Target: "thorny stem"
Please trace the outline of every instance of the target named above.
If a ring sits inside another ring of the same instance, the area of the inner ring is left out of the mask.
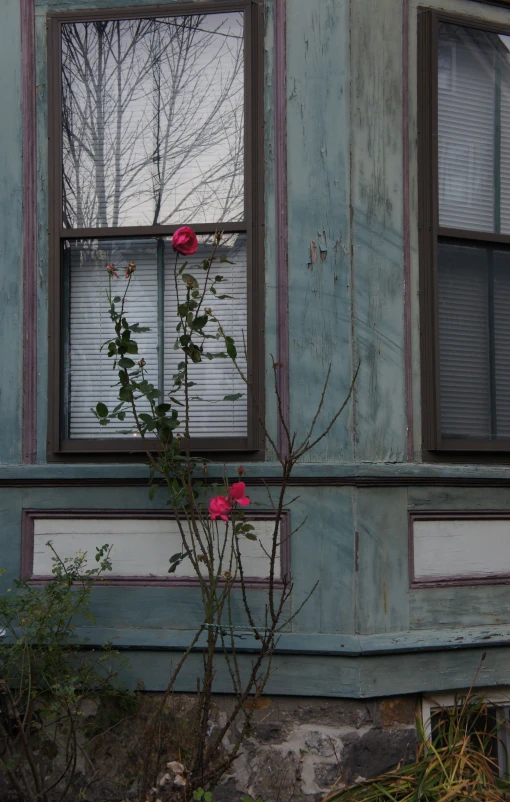
[[[26,734],[24,726],[19,714],[18,708],[14,700],[10,689],[4,680],[0,680],[0,685],[9,700],[11,711],[15,718],[18,729],[18,733],[22,742],[24,752],[28,762],[38,796],[43,802],[47,802],[47,796],[42,787],[40,779],[29,742]]]

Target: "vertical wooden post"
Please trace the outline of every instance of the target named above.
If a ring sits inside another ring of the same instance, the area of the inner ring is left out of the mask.
[[[22,71],[22,117],[23,177],[23,338],[22,455],[23,464],[36,462],[37,436],[37,260],[36,237],[36,106],[35,59],[34,0],[20,0],[21,23]]]

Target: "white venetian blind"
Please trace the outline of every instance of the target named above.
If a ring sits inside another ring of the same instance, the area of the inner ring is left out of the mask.
[[[157,386],[158,382],[157,335],[157,301],[158,295],[157,278],[156,245],[154,240],[111,241],[71,242],[68,251],[69,303],[69,338],[65,380],[65,393],[67,397],[69,437],[77,439],[122,437],[134,427],[134,420],[129,414],[123,423],[115,421],[104,427],[100,426],[91,409],[100,401],[106,404],[110,411],[118,404],[117,371],[113,371],[113,359],[108,358],[106,348],[100,351],[104,342],[115,336],[106,295],[108,279],[105,263],[114,263],[121,277],[112,281],[112,293],[122,295],[126,285],[124,270],[129,261],[135,261],[137,266],[131,283],[126,306],[126,315],[131,323],[138,322],[141,326],[150,327],[151,331],[136,335],[141,355],[147,355],[147,378]]]
[[[441,421],[443,436],[449,438],[489,438],[491,430],[490,401],[490,373],[488,307],[487,265],[484,249],[442,244],[439,249],[439,330],[440,352]]]
[[[132,415],[128,414],[124,422],[113,421],[106,427],[100,427],[92,410],[100,400],[111,411],[118,403],[117,371],[113,371],[113,361],[100,346],[114,336],[106,294],[109,279],[104,263],[114,263],[121,278],[112,280],[112,294],[121,296],[126,285],[124,270],[127,262],[136,261],[136,268],[127,298],[126,316],[130,322],[151,328],[149,332],[133,335],[139,345],[139,358],[145,358],[147,378],[167,395],[172,390],[172,377],[184,356],[181,349],[174,349],[178,319],[174,273],[175,256],[169,238],[160,242],[165,246],[164,270],[158,268],[157,244],[155,238],[116,241],[73,241],[66,250],[67,284],[69,314],[64,381],[68,436],[75,439],[98,439],[136,436]],[[200,364],[190,364],[189,379],[195,383],[190,392],[192,399],[190,407],[190,432],[192,436],[228,437],[245,437],[247,432],[247,394],[246,387],[230,358],[205,359]],[[202,308],[211,307],[227,335],[234,337],[238,352],[238,361],[242,371],[246,371],[242,332],[246,340],[247,290],[246,235],[235,234],[227,236],[219,249],[212,276],[223,275],[223,281],[217,284],[217,296],[207,292]],[[178,265],[188,262],[186,272],[195,276],[202,286],[205,274],[200,264],[211,253],[210,238],[202,237],[199,249],[192,257],[179,257]],[[205,340],[204,350],[211,352],[226,351],[223,340]],[[158,297],[163,299],[163,328],[158,327]],[[180,302],[185,299],[186,289],[182,279],[178,278]],[[236,401],[223,401],[225,395],[243,395]],[[148,405],[139,401],[139,411],[146,411]],[[222,254],[233,264],[219,262]],[[217,326],[211,324],[209,333],[215,334]],[[220,301],[219,295],[232,296]],[[160,360],[160,348],[165,355]],[[182,401],[182,392],[176,395]]]
[[[499,49],[500,54],[499,58],[500,92],[500,210],[500,221],[501,233],[510,234],[510,50],[510,36],[498,36],[500,44]]]
[[[438,72],[438,160],[439,182],[439,220],[442,227],[494,231],[494,123],[495,101],[495,52],[492,44],[483,33],[456,25],[441,24],[439,35]]]
[[[247,388],[230,358],[216,358],[211,360],[205,359],[197,364],[189,364],[189,379],[196,383],[189,393],[197,399],[192,401],[190,413],[190,432],[192,436],[220,436],[225,437],[246,436],[247,426]],[[239,367],[246,375],[246,362],[243,343],[243,331],[246,343],[247,297],[247,256],[245,235],[234,234],[226,237],[217,253],[218,261],[222,254],[233,264],[217,262],[211,273],[212,277],[220,274],[224,280],[217,284],[217,297],[207,292],[202,308],[210,307],[228,336],[232,336],[237,347]],[[167,334],[164,353],[165,391],[169,392],[172,385],[172,377],[183,358],[182,350],[174,350],[174,340],[179,336],[175,329],[178,323],[173,259],[170,248],[165,271],[165,330]],[[186,272],[196,277],[202,289],[204,273],[199,264],[210,255],[210,245],[203,243],[192,257],[180,257],[180,264],[187,260]],[[224,341],[212,339],[204,341],[204,350],[212,353],[225,352]],[[239,393],[243,396],[235,401],[223,401],[225,396]],[[185,297],[185,287],[181,280],[178,284],[181,303]],[[219,295],[228,295],[233,297],[220,300]]]

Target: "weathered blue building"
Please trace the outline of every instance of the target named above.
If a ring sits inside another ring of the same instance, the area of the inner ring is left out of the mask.
[[[106,325],[99,312],[103,262],[138,261],[138,314],[153,325],[145,343],[162,387],[173,368],[163,262],[174,227],[190,223],[204,237],[221,226],[235,251],[238,306],[228,308],[231,324],[248,330],[248,365],[276,437],[275,401],[271,386],[272,355],[280,362],[279,387],[291,427],[303,434],[318,402],[329,363],[333,370],[321,422],[331,419],[360,367],[346,411],[315,451],[297,466],[292,481],[300,500],[292,509],[293,523],[307,517],[289,550],[296,605],[319,579],[319,587],[282,639],[269,693],[357,699],[463,688],[471,684],[483,652],[488,652],[477,683],[489,687],[510,685],[510,328],[510,8],[505,0],[213,0],[193,3],[116,0],[0,0],[0,283],[2,294],[0,369],[0,563],[11,576],[45,574],[39,539],[60,532],[65,548],[133,535],[125,547],[129,566],[93,592],[96,626],[84,633],[93,643],[113,639],[131,660],[130,679],[156,691],[167,684],[169,651],[183,649],[201,618],[197,588],[155,572],[157,528],[167,511],[163,491],[149,502],[144,459],[130,435],[100,431],[89,409],[109,387],[96,353]],[[210,475],[244,464],[251,498],[267,508],[265,484],[278,487],[279,465],[260,440],[250,404],[220,403],[212,417],[197,406],[199,447],[214,460]],[[236,377],[226,370],[219,384],[236,392]],[[217,691],[228,690],[227,674],[217,676]],[[188,51],[181,62],[175,54],[185,41]],[[82,371],[93,359],[93,380]]]

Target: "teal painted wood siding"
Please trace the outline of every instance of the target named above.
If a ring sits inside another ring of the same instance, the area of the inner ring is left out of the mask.
[[[333,365],[330,386],[320,423],[325,425],[343,401],[359,364],[354,393],[343,415],[315,451],[296,467],[292,525],[304,524],[291,542],[294,610],[319,582],[304,609],[282,636],[270,692],[350,697],[459,688],[470,684],[483,651],[489,653],[478,681],[483,685],[509,684],[510,585],[409,588],[409,512],[510,511],[510,465],[425,464],[421,456],[417,219],[417,75],[416,22],[419,0],[286,0],[286,108],[290,421],[292,429],[303,435],[317,405],[328,366]],[[149,503],[143,464],[87,463],[50,464],[46,460],[48,293],[48,213],[46,12],[58,10],[153,5],[153,0],[35,0],[37,152],[38,389],[37,394],[37,464],[22,466],[23,266],[23,190],[20,16],[19,0],[2,0],[0,43],[0,283],[2,298],[0,329],[0,565],[7,569],[0,582],[3,591],[19,573],[22,509],[166,510],[163,491]],[[132,661],[125,678],[133,684],[141,676],[149,689],[165,687],[170,650],[177,658],[201,620],[199,597],[194,588],[126,587],[101,586],[94,591],[95,628],[81,630],[92,645],[112,638]],[[277,0],[265,0],[264,62],[266,363],[269,375],[278,344],[276,289],[278,238],[275,161],[275,11]],[[270,507],[262,480],[277,488],[280,467],[269,450],[265,462],[245,464],[252,499],[262,509]],[[430,0],[429,6],[510,23],[510,11],[470,0]],[[201,657],[197,654],[182,689],[194,688]],[[268,380],[267,407],[271,430],[276,430],[275,403]],[[263,613],[264,591],[252,590],[254,607]],[[228,690],[226,671],[218,671],[217,690]],[[243,661],[248,666],[253,644],[247,636]],[[406,396],[406,370],[410,371],[412,396]],[[209,469],[210,476],[222,475],[220,462]],[[411,325],[406,343],[406,296]],[[246,624],[238,605],[238,626]],[[234,462],[226,470],[234,476]]]
[[[351,300],[350,256],[351,252],[349,198],[349,3],[332,0],[291,0],[287,5],[287,94],[288,204],[289,230],[289,285],[292,295],[289,299],[290,381],[291,416],[293,427],[303,435],[319,401],[323,383],[329,364],[334,366],[330,391],[321,420],[322,425],[330,419],[347,393],[352,377]],[[348,412],[335,428],[335,435],[322,443],[306,459],[315,462],[331,462],[353,458],[351,416]]]
[[[0,34],[0,102],[3,110],[0,132],[0,293],[2,313],[0,317],[0,407],[2,418],[0,429],[0,461],[5,464],[21,462],[21,421],[23,305],[22,297],[23,285],[22,209],[23,197],[22,152],[21,148],[22,134],[20,22],[19,0],[6,0],[2,4]]]

